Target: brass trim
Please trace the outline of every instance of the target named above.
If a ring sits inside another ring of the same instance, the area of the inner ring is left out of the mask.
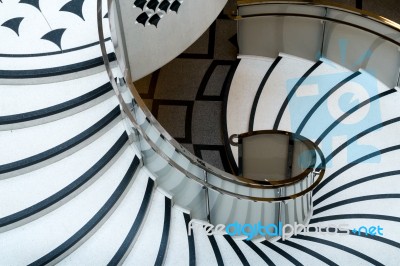
[[[275,187],[279,187],[288,185],[296,183],[300,181],[306,177],[314,170],[316,163],[316,155],[314,157],[310,164],[304,172],[294,177],[282,180],[270,180],[262,181],[251,179],[252,178],[238,176],[237,178],[246,182],[257,182],[258,184],[271,185]],[[303,142],[310,150],[314,151],[314,156],[316,153],[317,147],[313,142],[301,135],[286,131],[278,130],[260,130],[256,131],[252,131],[240,134],[239,137],[239,144],[242,144],[242,139],[247,137],[259,135],[288,135],[289,137],[293,137]]]

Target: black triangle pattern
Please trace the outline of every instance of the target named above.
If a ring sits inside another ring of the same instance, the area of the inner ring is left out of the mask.
[[[134,7],[142,9],[143,12],[139,14],[137,18],[136,17],[136,22],[144,26],[149,25],[153,25],[156,27],[164,15],[170,11],[173,11],[177,13],[182,4],[183,0],[135,0]]]
[[[85,20],[83,14],[83,4],[85,0],[72,0],[68,2],[62,7],[61,7],[60,11],[63,11],[72,13],[78,16],[83,20]]]
[[[155,11],[156,11],[156,9],[159,4],[158,0],[151,0],[147,3],[147,7],[152,10]]]
[[[158,22],[159,22],[161,18],[158,14],[154,14],[150,19],[149,22],[150,24],[156,26],[157,28]]]
[[[136,21],[144,26],[145,26],[147,21],[149,18],[148,14],[145,12],[141,13],[137,18]]]
[[[64,33],[66,29],[64,28],[59,28],[61,29],[56,29],[49,32],[44,35],[41,39],[47,40],[55,44],[62,50],[61,44],[61,40]]]
[[[145,4],[146,6],[146,0],[137,0],[134,2],[134,6],[142,9],[143,11]]]
[[[39,0],[20,0],[19,3],[27,4],[31,5],[35,7],[40,11],[41,11],[39,3]]]
[[[19,28],[21,23],[24,18],[22,17],[15,17],[17,18],[13,18],[9,20],[8,20],[1,25],[1,26],[9,28],[12,30],[19,36]]]

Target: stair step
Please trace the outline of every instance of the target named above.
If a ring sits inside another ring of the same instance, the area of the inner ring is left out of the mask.
[[[206,265],[208,264],[213,265],[217,265],[217,260],[212,246],[209,238],[202,227],[202,225],[200,224],[193,223],[193,229],[192,233],[194,237],[196,257],[196,264],[201,265]]]
[[[141,167],[133,183],[122,201],[118,207],[108,219],[98,230],[98,231],[77,249],[62,261],[61,260],[60,265],[74,265],[79,264],[83,261],[89,262],[93,265],[104,265],[108,263],[117,252],[121,246],[129,232],[142,204],[142,202],[148,181],[148,175]]]
[[[281,103],[283,103],[292,86],[288,86],[290,81],[296,81],[301,78],[314,63],[310,61],[291,58],[283,55],[282,58],[270,75],[262,91],[258,103],[254,119],[254,130],[259,130],[272,129],[280,108]]]
[[[32,206],[58,192],[68,185],[74,182],[104,156],[119,138],[124,131],[123,123],[121,122],[115,126],[98,139],[79,151],[55,163],[37,170],[18,176],[0,181],[0,217],[4,217],[12,214]]]
[[[1,99],[4,99],[0,115],[1,117],[25,113],[32,112],[67,102],[90,92],[103,85],[108,83],[108,77],[104,71],[100,73],[72,80],[54,83],[35,85],[27,85],[13,86],[11,90],[9,85],[0,85],[0,95]]]
[[[136,216],[134,221],[131,226],[128,233],[125,238],[123,242],[108,264],[113,265],[123,262],[126,257],[128,256],[136,241],[139,236],[141,228],[144,226],[144,222],[149,209],[149,207],[154,190],[154,181],[150,178],[148,178],[146,188],[142,202],[139,210]]]
[[[181,210],[173,206],[171,213],[171,223],[169,245],[167,250],[166,257],[164,263],[166,265],[178,265],[183,264],[187,265],[189,260],[189,253],[188,238],[187,230],[183,214]]]
[[[223,261],[225,265],[231,265],[235,266],[238,265],[243,265],[243,264],[233,250],[231,246],[226,240],[223,235],[215,235],[214,237],[219,248],[222,258]]]
[[[146,265],[154,265],[156,260],[161,240],[163,229],[164,220],[165,200],[165,196],[156,190],[151,200],[148,213],[144,221],[143,222],[145,225],[141,230],[139,235],[132,249],[129,254],[124,261],[124,265],[132,265],[140,261],[141,264]]]
[[[100,209],[110,197],[124,176],[132,160],[132,153],[126,150],[118,160],[101,176],[93,183],[78,195],[57,209],[49,213],[30,223],[3,233],[0,236],[1,242],[6,243],[13,243],[0,251],[1,257],[7,257],[11,260],[9,264],[26,264],[37,260],[49,253],[56,247],[60,246],[71,237],[87,223]],[[13,256],[9,254],[17,254],[22,248],[29,251],[23,256]]]
[[[78,135],[103,118],[118,105],[115,98],[111,98],[91,108],[77,114],[51,123],[45,124],[39,126],[11,131],[0,131],[0,144],[2,147],[2,153],[0,157],[0,164],[4,165],[36,155],[59,145]]]

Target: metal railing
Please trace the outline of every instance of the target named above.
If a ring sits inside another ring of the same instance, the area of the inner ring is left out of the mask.
[[[389,27],[397,31],[400,31],[400,24],[393,21],[382,16],[380,16],[372,12],[355,8],[349,6],[322,0],[311,0],[307,1],[299,0],[293,0],[289,1],[285,0],[237,0],[238,7],[241,6],[253,5],[270,4],[288,4],[308,6],[322,7],[323,8],[342,11],[362,17],[377,22],[382,25]]]
[[[281,193],[287,189],[281,189],[287,184],[272,184],[268,182],[261,182],[235,176],[220,170],[212,166],[193,155],[185,149],[171,137],[151,114],[135,89],[129,75],[129,71],[125,68],[124,77],[127,81],[125,84],[120,77],[116,78],[113,73],[107,54],[104,38],[102,18],[102,1],[98,0],[98,29],[100,44],[106,70],[111,84],[118,100],[123,113],[130,124],[132,133],[138,141],[139,149],[142,149],[141,144],[141,139],[150,146],[152,151],[169,165],[184,175],[184,176],[198,184],[204,189],[204,199],[205,217],[209,222],[222,221],[218,217],[214,218],[211,213],[215,214],[215,210],[210,207],[210,196],[215,200],[216,195],[224,195],[219,201],[224,201],[224,196],[229,196],[233,200],[245,200],[251,202],[279,202],[279,215],[285,212],[286,201],[291,201],[299,199],[298,204],[303,204],[302,196],[306,196],[308,206],[303,207],[307,210],[306,217],[302,217],[300,222],[311,215],[312,206],[310,198],[311,192],[322,180],[325,170],[325,159],[321,151],[317,146],[315,149],[321,160],[320,167],[301,179],[297,183],[288,185],[293,187],[290,193]],[[182,166],[170,156],[165,153],[151,138],[138,122],[135,112],[135,105],[145,114],[146,118],[150,125],[155,127],[164,141],[172,145],[178,153],[188,160],[190,164],[204,170],[204,179],[200,176],[198,176]],[[223,188],[223,184],[219,185],[212,184],[209,178],[216,178],[240,187],[246,187],[250,189],[249,193],[239,193],[235,190],[231,190]],[[120,90],[127,84],[134,103],[134,106],[125,100]],[[251,191],[254,190],[271,190],[275,191],[274,196],[267,196],[263,193],[254,196]],[[303,187],[305,183],[305,187],[300,191],[294,187]],[[112,1],[108,0],[109,10]],[[273,203],[271,208],[275,208]]]
[[[320,174],[312,185],[302,192],[291,195],[274,198],[252,197],[254,196],[243,195],[226,190],[216,186],[196,176],[189,171],[185,169],[173,160],[160,149],[149,137],[137,122],[129,107],[123,98],[107,57],[105,56],[107,53],[104,41],[103,26],[101,18],[102,7],[101,6],[101,0],[98,0],[98,27],[100,40],[100,44],[103,55],[105,66],[112,86],[122,109],[135,131],[139,133],[155,152],[161,156],[166,161],[185,175],[208,189],[212,189],[220,193],[232,196],[232,197],[254,201],[261,201],[265,202],[280,201],[296,198],[306,194],[314,189],[322,179],[324,171],[324,167],[315,170]],[[128,80],[126,83],[131,91],[136,102],[145,114],[151,124],[156,127],[159,131],[175,148],[193,164],[202,169],[207,173],[218,177],[226,181],[239,185],[254,188],[265,189],[272,188],[274,189],[278,187],[277,185],[255,181],[253,180],[235,176],[220,170],[199,159],[186,150],[171,137],[162,127],[149,111],[140,97],[136,90],[132,87],[132,83]],[[315,147],[322,161],[324,161],[323,155],[319,148]],[[112,1],[109,1],[109,7],[110,5]],[[129,74],[125,78],[129,78]]]
[[[100,45],[109,79],[124,114],[131,125],[133,134],[137,134],[137,139],[141,138],[150,146],[152,150],[170,165],[191,180],[195,181],[205,189],[205,205],[208,222],[211,218],[210,201],[209,190],[238,199],[242,199],[254,202],[279,202],[278,220],[285,216],[284,210],[285,201],[294,199],[306,195],[307,204],[311,206],[311,192],[321,181],[325,172],[325,159],[320,149],[316,146],[314,147],[321,161],[320,165],[313,170],[306,178],[306,188],[299,192],[286,195],[286,185],[293,185],[291,184],[272,184],[268,182],[259,182],[243,177],[235,176],[220,170],[198,158],[189,152],[176,141],[158,122],[148,109],[133,85],[129,69],[124,69],[123,72],[126,83],[117,82],[111,68],[107,55],[104,39],[102,17],[102,0],[97,0],[98,8],[97,12],[98,18],[98,28],[100,41]],[[149,136],[136,119],[137,117],[129,104],[124,99],[120,91],[124,86],[128,86],[134,100],[140,110],[145,114],[146,118],[150,125],[155,127],[164,140],[173,146],[177,152],[184,157],[193,165],[204,171],[204,179],[194,174],[183,167],[161,149]],[[260,1],[244,0],[237,3],[241,5],[275,3],[280,3],[304,5],[313,5],[325,8],[326,12],[330,9],[335,9],[358,15],[361,17],[370,19],[400,32],[400,25],[381,17],[373,15],[367,12],[354,9],[350,10],[338,5],[327,4],[326,2],[318,1],[301,2],[293,1]],[[385,40],[400,46],[400,42],[390,37],[375,31],[356,24],[324,16],[320,16],[301,14],[279,13],[271,13],[267,14],[259,14],[252,16],[235,17],[237,20],[249,17],[262,16],[282,16],[305,17],[320,19],[323,23],[323,39],[325,36],[325,23],[328,21],[354,27],[373,34],[380,37]],[[210,176],[213,176],[235,185],[246,187],[253,189],[263,189],[276,191],[276,197],[255,196],[240,194],[210,183]],[[111,8],[112,0],[108,0],[109,11]],[[321,55],[324,49],[324,38],[321,47]],[[400,85],[400,73],[396,85]]]

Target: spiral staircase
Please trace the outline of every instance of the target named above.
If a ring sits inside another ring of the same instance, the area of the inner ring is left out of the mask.
[[[320,4],[302,6],[297,11],[290,2],[283,10],[269,4],[261,5],[256,1],[241,1],[238,16],[240,56],[230,86],[226,109],[228,135],[263,129],[283,130],[303,135],[318,145],[321,153],[317,162],[325,167],[300,184],[295,184],[285,197],[276,196],[276,188],[270,184],[262,186],[251,184],[214,168],[185,150],[161,127],[144,105],[125,70],[127,61],[120,43],[121,32],[114,33],[110,26],[112,1],[66,0],[55,1],[3,0],[0,4],[0,108],[0,265],[291,265],[397,265],[400,257],[400,210],[397,206],[400,195],[400,155],[399,58],[400,34],[391,23],[391,33],[386,32],[388,25],[364,16],[372,25],[356,30],[375,32],[382,42],[377,42],[367,60],[355,65],[340,61],[343,49],[314,46],[320,53],[316,58],[310,33],[296,29],[297,35],[280,36],[282,43],[289,43],[304,34],[311,42],[298,51],[291,45],[282,47],[271,45],[271,36],[262,19],[275,19],[269,25],[277,25],[282,16],[292,16],[284,26],[292,29],[301,24],[294,19],[306,14],[305,8],[322,8],[324,13],[328,7]],[[354,231],[344,234],[297,234],[286,240],[257,238],[252,241],[228,235],[207,235],[201,226],[194,227],[192,234],[187,233],[191,219],[201,223],[269,221],[266,206],[276,208],[291,204],[290,192],[309,202],[311,209],[294,207],[310,225],[326,227],[332,224],[348,224],[349,229],[374,226],[383,227],[383,236]],[[168,1],[161,6],[163,1],[129,1],[129,5],[157,5],[134,13],[140,27],[160,27],[179,17],[190,1]],[[335,43],[335,27],[328,25],[340,21],[356,25],[363,24],[352,16],[349,21],[341,14],[333,18],[314,10],[308,16],[324,20],[322,29],[331,36],[330,43]],[[264,29],[268,34],[258,42],[247,42],[258,38]],[[229,146],[234,161],[237,153],[236,146]],[[358,59],[355,48],[349,47],[348,53]],[[155,70],[162,62],[149,60]],[[152,68],[146,65],[143,75]],[[375,74],[369,71],[379,65]]]

